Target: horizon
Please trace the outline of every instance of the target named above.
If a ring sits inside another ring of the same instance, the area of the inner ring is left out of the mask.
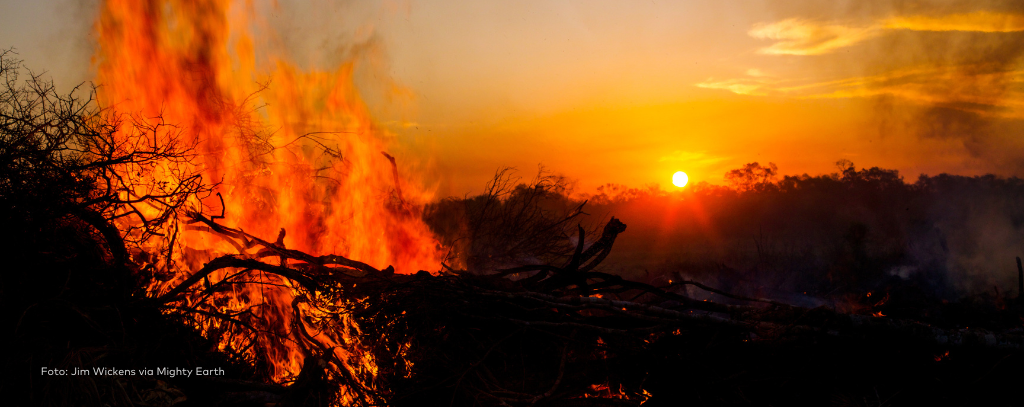
[[[480,192],[495,170],[508,165],[526,173],[540,165],[573,179],[586,191],[608,183],[635,186],[657,184],[670,191],[673,172],[686,171],[692,183],[724,184],[724,173],[750,162],[775,162],[783,175],[830,173],[837,160],[850,160],[864,167],[894,168],[903,174],[1024,175],[1024,102],[1020,41],[1024,35],[1024,7],[1004,2],[935,1],[914,5],[892,2],[816,4],[804,1],[645,4],[556,2],[464,3],[455,1],[344,3],[325,1],[309,3],[255,3],[260,44],[308,69],[328,68],[350,57],[360,62],[354,80],[378,125],[393,136],[393,154],[428,188],[445,197]],[[32,70],[48,72],[61,89],[94,79],[95,3],[53,1],[7,4],[0,36]]]

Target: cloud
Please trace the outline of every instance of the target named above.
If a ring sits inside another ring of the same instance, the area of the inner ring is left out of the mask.
[[[884,20],[880,25],[886,29],[897,29],[919,31],[958,31],[991,33],[1004,32],[1017,32],[1024,31],[1024,15],[1019,14],[1001,13],[986,11],[977,11],[969,13],[952,14],[943,16],[924,16],[920,15],[914,16],[892,17]]]
[[[807,85],[779,90],[785,92],[811,91],[802,96],[814,98],[850,98],[854,97],[893,96],[927,105],[941,105],[986,116],[996,116],[1010,118],[1024,118],[1024,93],[1012,90],[1012,84],[1024,81],[1024,70],[1007,70],[981,66],[956,65],[925,68],[902,69],[877,75]]]
[[[717,80],[710,78],[694,85],[700,88],[727,90],[735,94],[746,95],[763,96],[767,95],[764,82],[750,79],[739,79]]]
[[[1024,33],[1024,13],[974,11],[970,12],[936,14],[908,13],[904,15],[893,13],[856,23],[824,22],[815,20],[792,18],[772,23],[755,24],[749,33],[752,37],[774,40],[773,44],[757,52],[770,55],[821,55],[874,38],[879,44],[858,51],[857,57],[850,58],[809,60],[816,64],[843,63],[842,67],[833,65],[832,72],[851,72],[849,64],[860,65],[863,75],[829,78],[816,75],[796,77],[778,76],[768,77],[756,68],[747,69],[747,75],[731,78],[711,78],[694,85],[701,88],[723,90],[743,95],[807,98],[865,98],[892,97],[917,105],[956,110],[993,118],[1024,119],[1024,79],[1024,48],[1019,46],[1021,34],[1009,35],[1005,33]],[[942,35],[913,35],[914,32],[949,33]]]
[[[746,71],[748,78],[744,78],[721,80],[710,78],[694,85],[698,87],[708,89],[714,89],[727,90],[736,94],[745,95],[764,96],[769,94],[769,89],[780,82],[779,80],[757,68],[751,68]]]
[[[998,66],[987,66],[981,65],[922,66],[898,69],[878,74],[823,81],[770,80],[766,78],[709,79],[694,85],[701,88],[726,90],[741,95],[790,97],[807,99],[824,98],[865,98],[883,96],[891,96],[925,105],[939,105],[992,117],[1024,118],[1024,92],[1012,90],[1024,82],[1024,69],[1008,69]]]
[[[797,18],[791,18],[771,23],[756,23],[747,34],[756,39],[775,40],[773,44],[759,49],[757,53],[772,55],[820,55],[830,53],[897,30],[924,31],[951,31],[993,33],[1019,32],[1024,31],[1024,14],[983,11],[935,16],[923,15],[892,16],[876,20],[868,24],[856,25]]]
[[[773,55],[818,55],[828,53],[840,48],[846,47],[879,35],[883,32],[877,26],[859,27],[794,18],[772,23],[756,23],[748,33],[753,38],[774,40],[778,41],[769,46],[759,49],[757,53]]]
[[[862,133],[894,138],[915,137],[943,143],[962,155],[964,167],[1007,168],[1015,174],[1024,173],[1024,143],[1020,136],[1024,130],[1024,46],[1024,1],[1002,1],[949,0],[937,2],[866,2],[858,1],[846,2],[851,7],[823,7],[812,13],[820,19],[790,18],[752,25],[748,32],[750,37],[765,41],[756,53],[771,56],[810,56],[814,57],[760,60],[776,74],[770,78],[750,74],[720,77],[693,84],[698,87],[722,90],[740,94],[792,99],[858,99],[854,104],[864,116]],[[789,18],[802,9],[790,8],[782,12]]]

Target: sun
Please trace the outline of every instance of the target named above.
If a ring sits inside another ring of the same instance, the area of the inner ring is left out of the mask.
[[[672,183],[677,187],[683,188],[688,182],[688,177],[686,173],[681,171],[677,171],[679,172],[674,173],[672,179]]]

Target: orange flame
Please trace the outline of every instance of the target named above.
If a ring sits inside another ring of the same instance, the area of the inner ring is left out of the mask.
[[[281,244],[309,253],[342,255],[381,268],[392,265],[401,273],[433,268],[440,263],[436,240],[408,202],[423,202],[431,197],[414,184],[404,183],[400,189],[387,156],[388,136],[372,119],[353,82],[354,58],[329,71],[304,71],[274,55],[258,65],[252,31],[256,19],[253,4],[215,0],[105,0],[96,25],[99,42],[96,57],[99,104],[135,118],[118,130],[117,138],[151,137],[154,145],[181,141],[194,145],[195,159],[187,163],[161,163],[144,173],[124,174],[146,185],[172,189],[184,173],[199,173],[224,199],[212,196],[189,202],[194,211],[225,216],[224,223],[261,237],[277,236],[283,227]],[[252,255],[216,236],[170,222],[159,242],[151,242],[154,253],[171,244],[170,258],[148,262],[170,276],[152,281],[151,295],[167,292],[211,259],[224,254]],[[285,329],[294,325],[292,309],[296,292],[284,278],[266,277],[278,287],[263,286],[255,293],[240,286],[219,294],[217,303],[222,311],[256,310]],[[373,358],[358,350],[358,326],[348,319],[334,332],[314,328],[313,323],[324,315],[314,307],[298,306],[307,320],[299,322],[318,341],[330,345],[348,370],[376,374]],[[296,344],[260,337],[259,342],[274,363],[273,378],[281,383],[295,377],[302,368],[303,354]],[[242,349],[248,339],[227,333],[221,340],[220,349]],[[224,334],[226,327],[213,318],[199,328],[207,335]],[[214,282],[227,278],[227,269],[208,276]],[[160,208],[140,208],[142,213]]]

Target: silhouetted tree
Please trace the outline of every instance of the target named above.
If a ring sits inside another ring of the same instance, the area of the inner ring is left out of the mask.
[[[0,381],[0,393],[26,396],[24,404],[5,396],[5,401],[17,405],[131,405],[128,395],[112,393],[113,379],[100,377],[74,380],[38,376],[40,367],[62,368],[87,365],[109,353],[125,356],[132,328],[142,318],[130,304],[141,297],[153,268],[138,268],[139,259],[168,253],[145,253],[139,246],[152,238],[170,237],[168,231],[179,213],[209,191],[198,174],[191,172],[192,145],[180,141],[174,128],[161,123],[159,119],[119,116],[94,104],[91,89],[76,88],[69,94],[60,94],[51,81],[25,69],[13,50],[0,51],[0,256],[5,264],[0,270],[0,333],[10,346],[2,357],[5,379]],[[155,132],[171,136],[156,142]]]
[[[768,166],[762,166],[756,162],[745,164],[743,168],[731,170],[725,174],[726,181],[735,188],[742,191],[760,190],[765,188],[772,184],[778,173],[777,166],[773,163],[769,163]]]

